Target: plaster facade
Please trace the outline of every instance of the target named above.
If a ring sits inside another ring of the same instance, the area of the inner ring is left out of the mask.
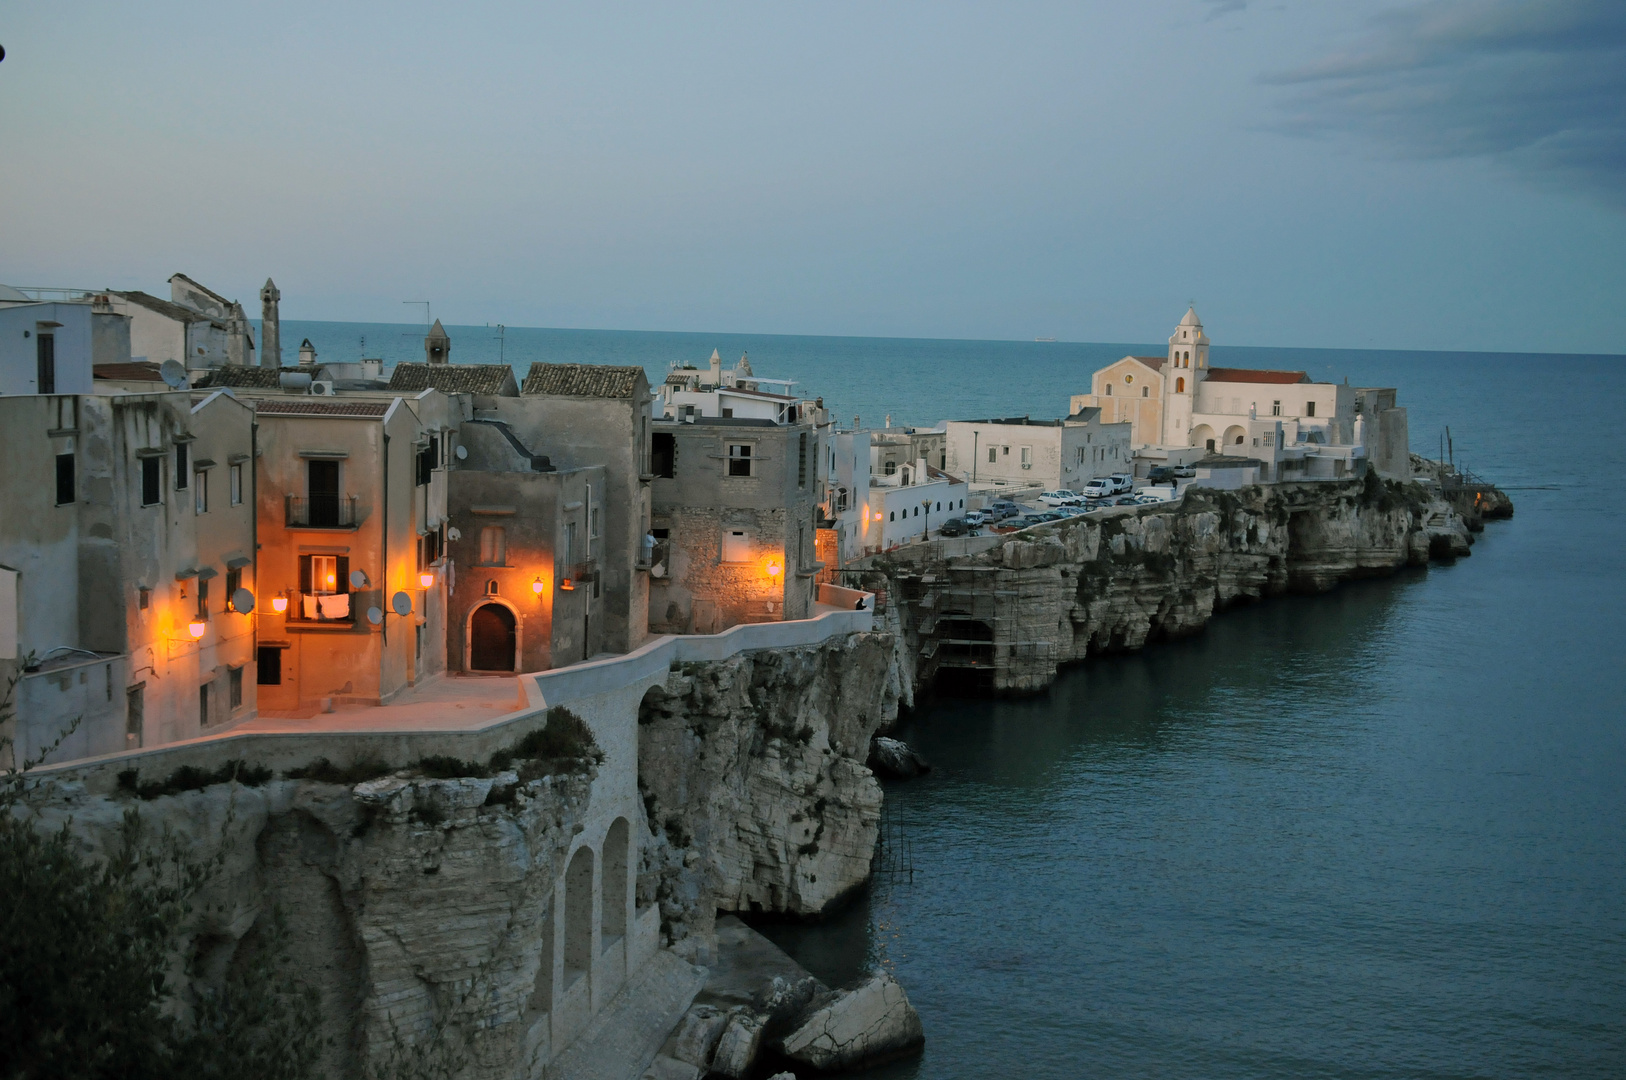
[[[86,301],[27,303],[0,307],[0,395],[95,393],[93,365],[130,360],[130,319],[113,312],[108,304],[92,299]]]
[[[947,470],[975,484],[1015,485],[1028,486],[1036,483],[1046,490],[1066,489],[1080,491],[1090,478],[1130,471],[1133,459],[1131,422],[1103,423],[1099,409],[1088,407],[1064,420],[1033,420],[1026,417],[969,421],[950,421],[947,426]]]

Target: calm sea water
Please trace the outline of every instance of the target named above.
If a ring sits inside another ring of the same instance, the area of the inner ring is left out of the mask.
[[[923,1058],[877,1071],[875,1077],[1626,1077],[1626,632],[1626,517],[1618,488],[1626,447],[1614,434],[1626,403],[1622,358],[1214,348],[1215,364],[1301,368],[1361,385],[1397,385],[1410,414],[1414,449],[1432,454],[1448,423],[1458,459],[1509,488],[1518,517],[1488,527],[1468,560],[1223,613],[1201,637],[1080,665],[1034,699],[928,701],[902,732],[938,766],[927,779],[888,788],[888,812],[912,843],[913,880],[884,881],[840,918],[814,927],[764,927],[812,969],[837,983],[881,963],[905,983],[928,1031]],[[929,424],[946,417],[1059,413],[1097,365],[1141,346],[508,330],[504,359],[644,363],[657,378],[673,360],[703,363],[715,346],[730,360],[747,348],[759,375],[797,378],[841,415]],[[287,325],[285,339],[310,335],[326,360],[360,354],[421,358],[421,329],[309,323]],[[456,360],[496,360],[494,330],[452,327]]]

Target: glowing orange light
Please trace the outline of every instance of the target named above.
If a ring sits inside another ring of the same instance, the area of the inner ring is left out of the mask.
[[[766,571],[770,577],[778,577],[782,572],[783,568],[781,563],[777,560],[770,559],[766,567]]]
[[[539,575],[532,581],[531,588],[533,593],[539,596],[544,592],[545,585]]]
[[[559,589],[566,591],[573,591],[575,586],[572,578],[566,577],[560,580]]]
[[[435,577],[434,572],[427,570],[419,574],[419,579],[422,587],[427,590],[434,585]]]
[[[286,596],[277,596],[272,599],[272,606],[273,610],[279,613],[286,611],[288,604],[288,600]]]
[[[188,628],[191,635],[194,639],[201,639],[207,628],[207,623],[201,619],[195,619],[189,623]]]

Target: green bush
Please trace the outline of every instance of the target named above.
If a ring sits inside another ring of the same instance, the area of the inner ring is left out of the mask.
[[[385,776],[396,770],[385,762],[370,759],[356,762],[348,766],[335,766],[325,756],[316,759],[305,766],[285,771],[283,775],[287,779],[300,779],[351,786]]]
[[[260,766],[248,766],[239,759],[229,759],[220,768],[210,771],[191,766],[183,766],[174,771],[167,780],[160,782],[140,783],[138,770],[131,769],[120,772],[117,779],[120,788],[147,800],[233,781],[252,787],[262,786],[274,777],[271,769]]]

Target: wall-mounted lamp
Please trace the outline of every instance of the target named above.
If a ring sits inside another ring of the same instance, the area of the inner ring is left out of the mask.
[[[539,574],[531,584],[531,589],[539,598],[543,593],[545,589],[545,585]]]
[[[427,569],[420,573],[419,578],[421,585],[423,589],[428,589],[433,587],[435,580],[435,575],[433,571]]]
[[[288,597],[284,594],[279,594],[272,599],[271,604],[273,610],[278,613],[282,613],[286,611],[289,603]]]
[[[190,634],[193,639],[201,639],[205,634],[207,627],[207,622],[200,618],[191,621],[188,625],[188,629]]]
[[[776,559],[770,559],[766,566],[766,571],[770,577],[777,577],[782,573],[783,567],[780,561]]]

